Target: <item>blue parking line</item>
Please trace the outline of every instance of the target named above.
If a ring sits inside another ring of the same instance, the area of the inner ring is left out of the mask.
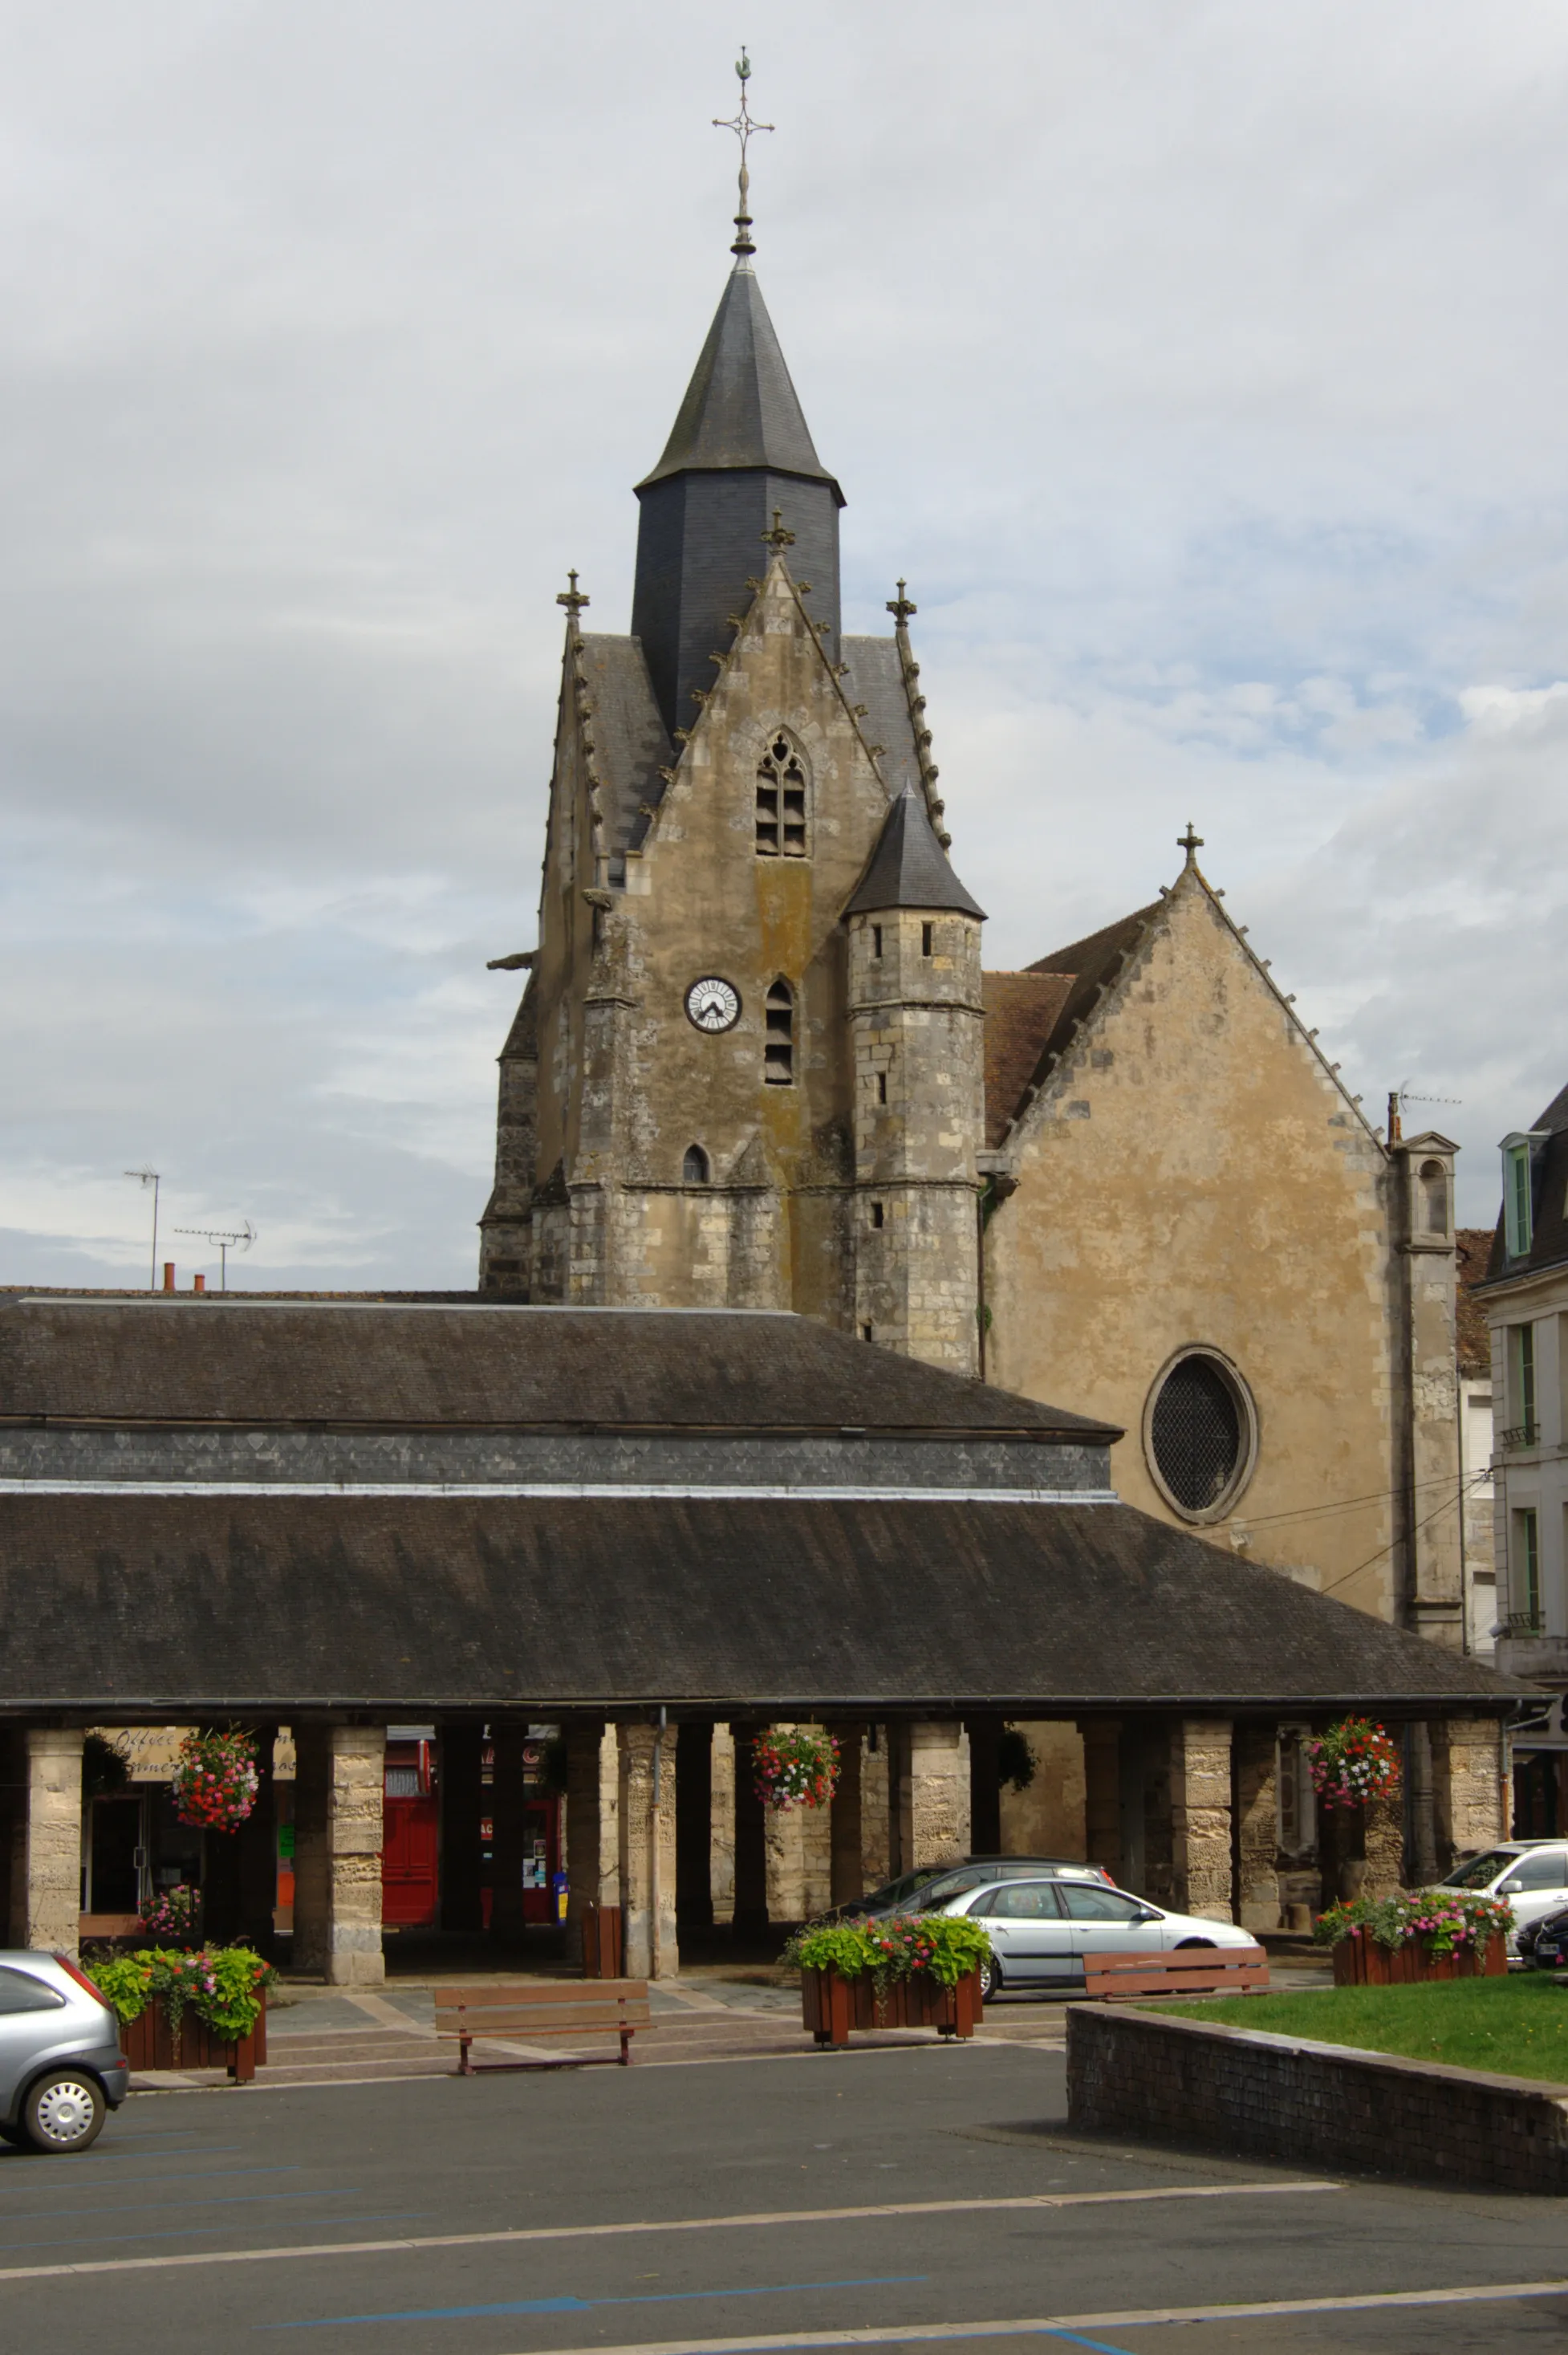
[[[4,2254],[13,2254],[27,2248],[74,2247],[96,2243],[137,2243],[146,2241],[216,2236],[233,2227],[219,2226],[158,2232],[75,2235],[10,2244]],[[418,2221],[434,2211],[371,2211],[349,2216],[332,2216],[323,2220],[328,2226],[381,2221]],[[331,2243],[313,2243],[301,2245],[301,2254],[309,2254],[334,2248]]]
[[[280,2194],[238,2195],[185,2200],[181,2204],[185,2207],[219,2204],[259,2204],[316,2199],[325,2200],[334,2196],[362,2196],[359,2187],[337,2187],[334,2191],[305,2190]],[[166,2202],[138,2202],[122,2205],[110,2205],[90,2211],[92,2217],[128,2212],[166,2212]],[[18,2222],[67,2221],[72,2211],[40,2211]],[[0,2240],[0,2255],[10,2244]]]
[[[301,2163],[270,2167],[217,2170],[203,2169],[188,2173],[140,2179],[137,2189],[147,2183],[183,2182],[192,2180],[235,2179],[260,2175],[302,2171]],[[90,2195],[104,2188],[101,2183],[92,2182],[70,2186],[47,2185],[35,2182],[29,2187],[17,2186],[16,2196],[24,2196],[28,2189],[34,2191],[53,2190],[58,2197],[69,2189]]]
[[[585,2312],[601,2307],[647,2303],[689,2302],[707,2299],[792,2294],[859,2286],[881,2286],[925,2282],[928,2276],[908,2275],[733,2288],[586,2300],[571,2296],[543,2299],[512,2301],[437,2309],[416,2309],[385,2313],[334,2316],[289,2323],[252,2326],[263,2329],[335,2327],[355,2324],[480,2318],[483,2317]]]

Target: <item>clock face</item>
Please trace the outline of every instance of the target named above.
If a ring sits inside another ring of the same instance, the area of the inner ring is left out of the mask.
[[[739,994],[730,983],[719,977],[706,976],[694,982],[685,995],[685,1010],[689,1020],[701,1031],[715,1035],[729,1030],[739,1018],[741,1005]]]

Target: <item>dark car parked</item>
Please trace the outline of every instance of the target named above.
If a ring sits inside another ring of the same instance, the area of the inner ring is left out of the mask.
[[[1568,1907],[1547,1915],[1538,1923],[1527,1925],[1518,1933],[1519,1954],[1526,1964],[1538,1968],[1558,1970],[1568,1968]]]
[[[1063,1876],[1111,1883],[1111,1876],[1099,1865],[1058,1858],[972,1856],[955,1865],[920,1867],[857,1899],[834,1907],[824,1918],[832,1920],[912,1912],[940,1911],[953,1899],[978,1886],[1002,1879]]]

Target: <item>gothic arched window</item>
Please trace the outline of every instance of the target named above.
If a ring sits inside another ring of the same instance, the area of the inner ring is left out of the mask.
[[[683,1167],[683,1180],[686,1185],[705,1186],[710,1182],[710,1162],[706,1152],[698,1145],[693,1144],[685,1151]]]
[[[793,1078],[793,994],[788,983],[780,978],[770,986],[766,996],[766,1030],[764,1077],[767,1084],[791,1085]]]
[[[782,731],[773,741],[759,763],[757,774],[755,848],[758,856],[807,857],[807,776],[801,755]]]

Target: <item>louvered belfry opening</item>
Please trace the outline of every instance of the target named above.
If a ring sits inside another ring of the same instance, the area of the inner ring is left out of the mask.
[[[758,768],[756,810],[756,848],[758,855],[805,858],[807,850],[806,778],[800,758],[782,734],[776,739]]]
[[[1190,1512],[1212,1509],[1226,1494],[1241,1464],[1244,1449],[1243,1419],[1231,1385],[1213,1360],[1196,1355],[1181,1359],[1165,1380],[1155,1402],[1151,1421],[1151,1446],[1159,1473],[1175,1503]]]
[[[788,984],[780,978],[768,988],[766,1000],[765,1081],[771,1085],[787,1085],[793,1082],[793,995]]]

